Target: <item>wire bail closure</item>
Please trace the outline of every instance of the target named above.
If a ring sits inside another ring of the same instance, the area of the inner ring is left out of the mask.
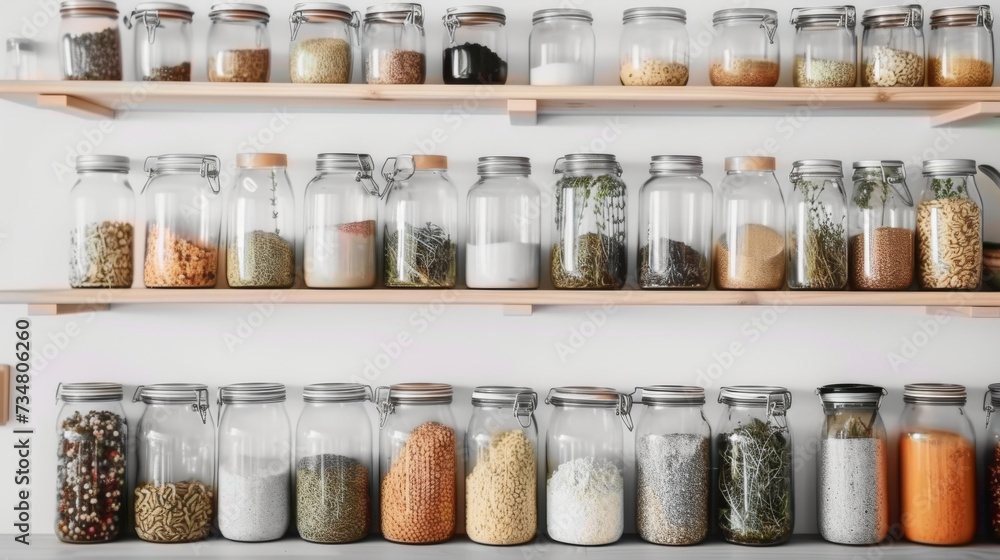
[[[384,428],[388,418],[394,411],[394,406],[390,401],[390,396],[391,388],[387,386],[381,386],[375,389],[373,401],[379,416],[379,429]]]
[[[416,170],[413,156],[407,155],[402,156],[392,157],[387,159],[382,168],[381,172],[382,176],[386,182],[385,189],[380,198],[386,197],[393,188],[397,182],[406,180],[412,177]],[[401,167],[400,162],[406,163],[407,167]],[[391,172],[387,170],[390,166],[391,161]]]
[[[375,180],[373,176],[374,166],[374,162],[371,156],[366,154],[357,154],[359,169],[355,176],[355,181],[363,184],[366,190],[372,195],[380,199],[383,198],[384,194]]]
[[[515,397],[513,409],[513,414],[521,427],[526,429],[530,427],[532,423],[531,421],[533,412],[537,407],[537,393],[527,391],[523,391],[518,393]]]
[[[770,44],[774,44],[778,22],[776,17],[770,15],[766,15],[762,17],[759,28],[764,30]]]

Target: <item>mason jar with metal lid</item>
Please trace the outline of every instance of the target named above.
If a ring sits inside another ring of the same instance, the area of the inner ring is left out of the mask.
[[[133,280],[135,197],[128,179],[130,161],[128,157],[108,155],[77,156],[76,165],[78,179],[70,191],[69,256],[69,283],[72,288],[131,288]]]
[[[376,389],[375,395],[380,421],[380,435],[379,439],[381,488],[380,495],[382,535],[389,541],[412,544],[430,544],[449,540],[455,534],[457,503],[457,478],[459,471],[459,442],[456,423],[451,408],[453,390],[450,385],[434,383],[404,383]]]
[[[473,412],[465,438],[466,500],[466,531],[470,539],[477,543],[493,545],[513,545],[526,543],[534,539],[537,531],[537,424],[534,418],[534,411],[537,407],[537,394],[528,387],[479,386],[475,388],[472,395]]]
[[[138,5],[124,20],[127,29],[135,28],[134,47],[136,76],[138,80],[151,81],[174,81],[187,82],[191,81],[192,56],[192,40],[191,25],[194,13],[186,5],[169,2],[146,2]]]
[[[868,160],[853,162],[854,189],[849,204],[849,271],[851,290],[907,290],[913,282],[914,265],[916,210],[907,184],[904,162],[897,160]]]
[[[777,12],[766,9],[744,8],[731,8],[715,12],[713,22],[715,34],[710,50],[709,76],[712,86],[746,86],[769,87],[777,85],[780,74],[780,43],[777,31]]]
[[[863,71],[861,75],[862,85],[874,87],[898,87],[923,86],[925,74],[923,24],[923,8],[917,4],[888,6],[866,10],[863,15],[862,24],[864,28],[862,43]]]
[[[502,8],[491,6],[475,5],[448,8],[443,19],[446,32],[443,36],[443,81],[447,84],[486,84],[501,85],[506,83],[508,74],[508,55],[506,21],[506,15]]]
[[[761,386],[733,386],[721,388],[718,401],[726,406],[717,430],[718,524],[723,536],[728,542],[747,545],[772,545],[786,543],[792,535],[794,523],[793,462],[792,441],[786,415],[792,403],[792,393],[783,387]]]
[[[1000,408],[1000,383],[990,384],[984,396],[983,408],[986,413],[986,427],[988,435],[988,447],[985,454],[986,497],[989,533],[995,539],[1000,539],[1000,422],[991,422],[992,414]]]
[[[123,76],[121,38],[118,23],[119,12],[115,2],[106,0],[65,0],[60,3],[61,24],[59,28],[58,53],[62,77],[67,80],[121,81]]]
[[[848,283],[847,204],[843,180],[842,161],[817,159],[796,161],[789,175],[793,188],[787,203],[786,240],[788,252],[787,282],[790,289],[843,290]]]
[[[371,480],[373,455],[371,422],[365,403],[373,400],[371,386],[347,383],[320,383],[306,386],[303,391],[304,408],[298,421],[295,442],[295,471],[296,525],[299,535],[307,541],[322,543],[346,543],[360,540],[368,536],[371,526]]]
[[[210,398],[206,385],[172,383],[137,387],[132,402],[143,402],[145,407],[137,428],[138,466],[133,508],[136,532],[141,539],[152,542],[165,543],[191,542],[205,539],[211,531],[216,497],[216,439],[215,424],[210,413]]]
[[[57,444],[55,533],[60,541],[68,543],[85,543],[108,542],[117,538],[124,524],[127,508],[126,462],[128,437],[126,417],[122,405],[123,387],[116,383],[60,383],[56,391],[56,404],[61,403],[56,421],[56,440]]]
[[[989,5],[971,5],[937,9],[931,12],[927,67],[927,85],[932,86],[957,87],[992,87],[994,62],[993,15]]]
[[[547,528],[550,539],[572,545],[603,545],[618,541],[623,534],[624,510],[624,439],[618,416],[630,432],[633,427],[631,416],[632,397],[607,387],[570,387],[552,388],[544,402],[554,406],[546,438],[547,484]]]
[[[594,85],[596,39],[593,28],[593,16],[589,11],[571,8],[551,8],[534,12],[532,20],[533,27],[530,36],[529,81],[530,85],[561,86]]]
[[[415,3],[390,3],[369,7],[365,15],[363,26],[363,42],[364,74],[366,83],[375,85],[386,84],[424,84],[427,72],[423,6]]]
[[[965,410],[966,390],[962,385],[935,383],[907,384],[904,389],[904,407],[900,429],[899,448],[901,517],[904,537],[913,542],[937,545],[962,545],[972,541],[976,533],[976,438],[973,426]]]
[[[636,425],[635,453],[637,497],[636,527],[640,537],[652,543],[666,545],[687,545],[699,543],[706,538],[709,529],[711,461],[711,428],[704,415],[705,391],[699,386],[655,385],[644,387],[637,387],[633,395],[634,403],[647,406]]]
[[[289,18],[291,30],[290,63],[290,78],[293,83],[313,83],[344,84],[351,83],[355,48],[360,46],[360,32],[361,14],[342,4],[326,2],[302,2],[296,4]]]
[[[854,6],[846,5],[841,6],[810,8],[796,8],[791,11],[791,23],[795,28],[795,53],[793,65],[793,86],[798,87],[830,88],[835,87],[854,87],[857,81],[857,42],[855,33],[856,13]]]
[[[623,14],[623,28],[620,44],[620,82],[626,86],[682,86],[687,84],[689,76],[689,55],[690,41],[686,26],[686,13],[683,9],[659,7],[639,7],[625,10]]]
[[[268,25],[270,18],[269,10],[262,5],[243,3],[223,3],[212,6],[209,16],[212,22],[208,38],[208,79],[212,82],[240,82],[263,83],[269,82],[271,67],[271,40]]]

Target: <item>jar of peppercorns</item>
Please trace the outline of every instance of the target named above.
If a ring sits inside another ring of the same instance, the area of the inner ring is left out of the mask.
[[[61,20],[57,47],[62,76],[64,80],[121,81],[123,73],[121,39],[117,20],[119,13],[115,2],[107,0],[64,0],[60,5]]]

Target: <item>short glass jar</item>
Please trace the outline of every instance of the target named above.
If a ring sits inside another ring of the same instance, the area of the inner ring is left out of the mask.
[[[623,15],[623,28],[620,44],[620,82],[626,86],[682,86],[687,84],[689,77],[689,55],[690,41],[686,26],[686,12],[680,8],[642,7],[626,9]]]
[[[994,42],[992,30],[993,17],[990,5],[972,5],[933,10],[931,14],[927,66],[927,85],[947,87],[988,87],[993,85],[994,63]]]
[[[6,42],[6,79],[12,81],[27,81],[39,79],[37,46],[36,42],[30,39],[19,37],[9,37]]]
[[[710,50],[709,75],[712,86],[744,86],[767,87],[775,86],[780,76],[780,44],[777,32],[777,12],[765,9],[745,8],[731,8],[715,12],[713,22],[715,35]]]
[[[1000,383],[990,384],[984,396],[983,406],[986,416],[987,443],[988,447],[985,453],[986,501],[986,513],[988,517],[989,534],[994,539],[1000,539],[1000,423],[996,422],[991,423],[992,414],[1000,408]]]
[[[342,4],[325,2],[306,2],[296,4],[289,18],[291,29],[291,41],[289,59],[290,78],[292,83],[346,84],[351,82],[355,49],[359,45],[360,37],[359,31],[361,15]]]
[[[192,37],[191,26],[194,14],[186,5],[167,2],[146,2],[138,5],[132,13],[124,19],[127,29],[135,28],[134,45],[136,79],[146,81],[170,81],[187,82],[191,81],[192,58]]]
[[[570,8],[551,8],[534,12],[532,20],[533,26],[530,36],[529,81],[530,85],[557,86],[594,85],[596,39],[593,28],[593,17],[589,11]]]
[[[413,3],[379,4],[368,8],[364,20],[362,31],[365,82],[373,85],[396,84],[424,84],[427,75],[426,52],[426,42],[424,30],[424,13],[421,5]]]
[[[209,16],[212,22],[208,38],[208,81],[213,82],[238,82],[265,83],[270,81],[271,61],[271,41],[268,26],[270,16],[266,7],[254,4],[238,3],[225,3],[212,6]]]
[[[852,290],[907,290],[913,282],[914,266],[916,210],[907,184],[904,162],[896,160],[853,162],[854,191],[849,203],[849,265],[850,285]]]
[[[131,288],[133,280],[135,197],[128,180],[131,160],[124,156],[92,155],[77,157],[76,165],[78,179],[70,192],[70,208],[69,283],[72,288]]]
[[[798,87],[829,88],[836,87],[854,87],[857,81],[857,41],[855,33],[856,11],[852,5],[830,7],[808,8],[796,8],[792,10],[791,23],[795,28],[795,53],[793,65],[793,86]]]
[[[506,16],[502,8],[491,6],[476,5],[448,8],[443,20],[445,31],[443,35],[443,66],[442,75],[444,84],[501,85],[506,83],[508,74],[508,58]]]
[[[832,290],[841,290],[846,287],[848,279],[847,205],[841,160],[802,160],[795,162],[789,176],[793,189],[787,202],[787,227],[786,244],[788,252],[788,266],[787,277],[789,289]]]
[[[878,87],[900,87],[923,86],[925,73],[923,25],[923,8],[919,4],[888,6],[865,10],[862,20],[864,29],[862,42],[863,70],[861,74],[861,82],[863,86]]]
[[[121,81],[123,76],[121,37],[118,25],[119,12],[115,2],[106,0],[63,0],[59,9],[61,17],[58,46],[59,59],[63,80]]]

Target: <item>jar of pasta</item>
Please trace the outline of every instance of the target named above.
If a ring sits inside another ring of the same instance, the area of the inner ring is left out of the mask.
[[[993,82],[994,45],[992,30],[993,16],[989,5],[973,5],[938,9],[931,12],[927,68],[928,86],[963,87],[990,87]]]

